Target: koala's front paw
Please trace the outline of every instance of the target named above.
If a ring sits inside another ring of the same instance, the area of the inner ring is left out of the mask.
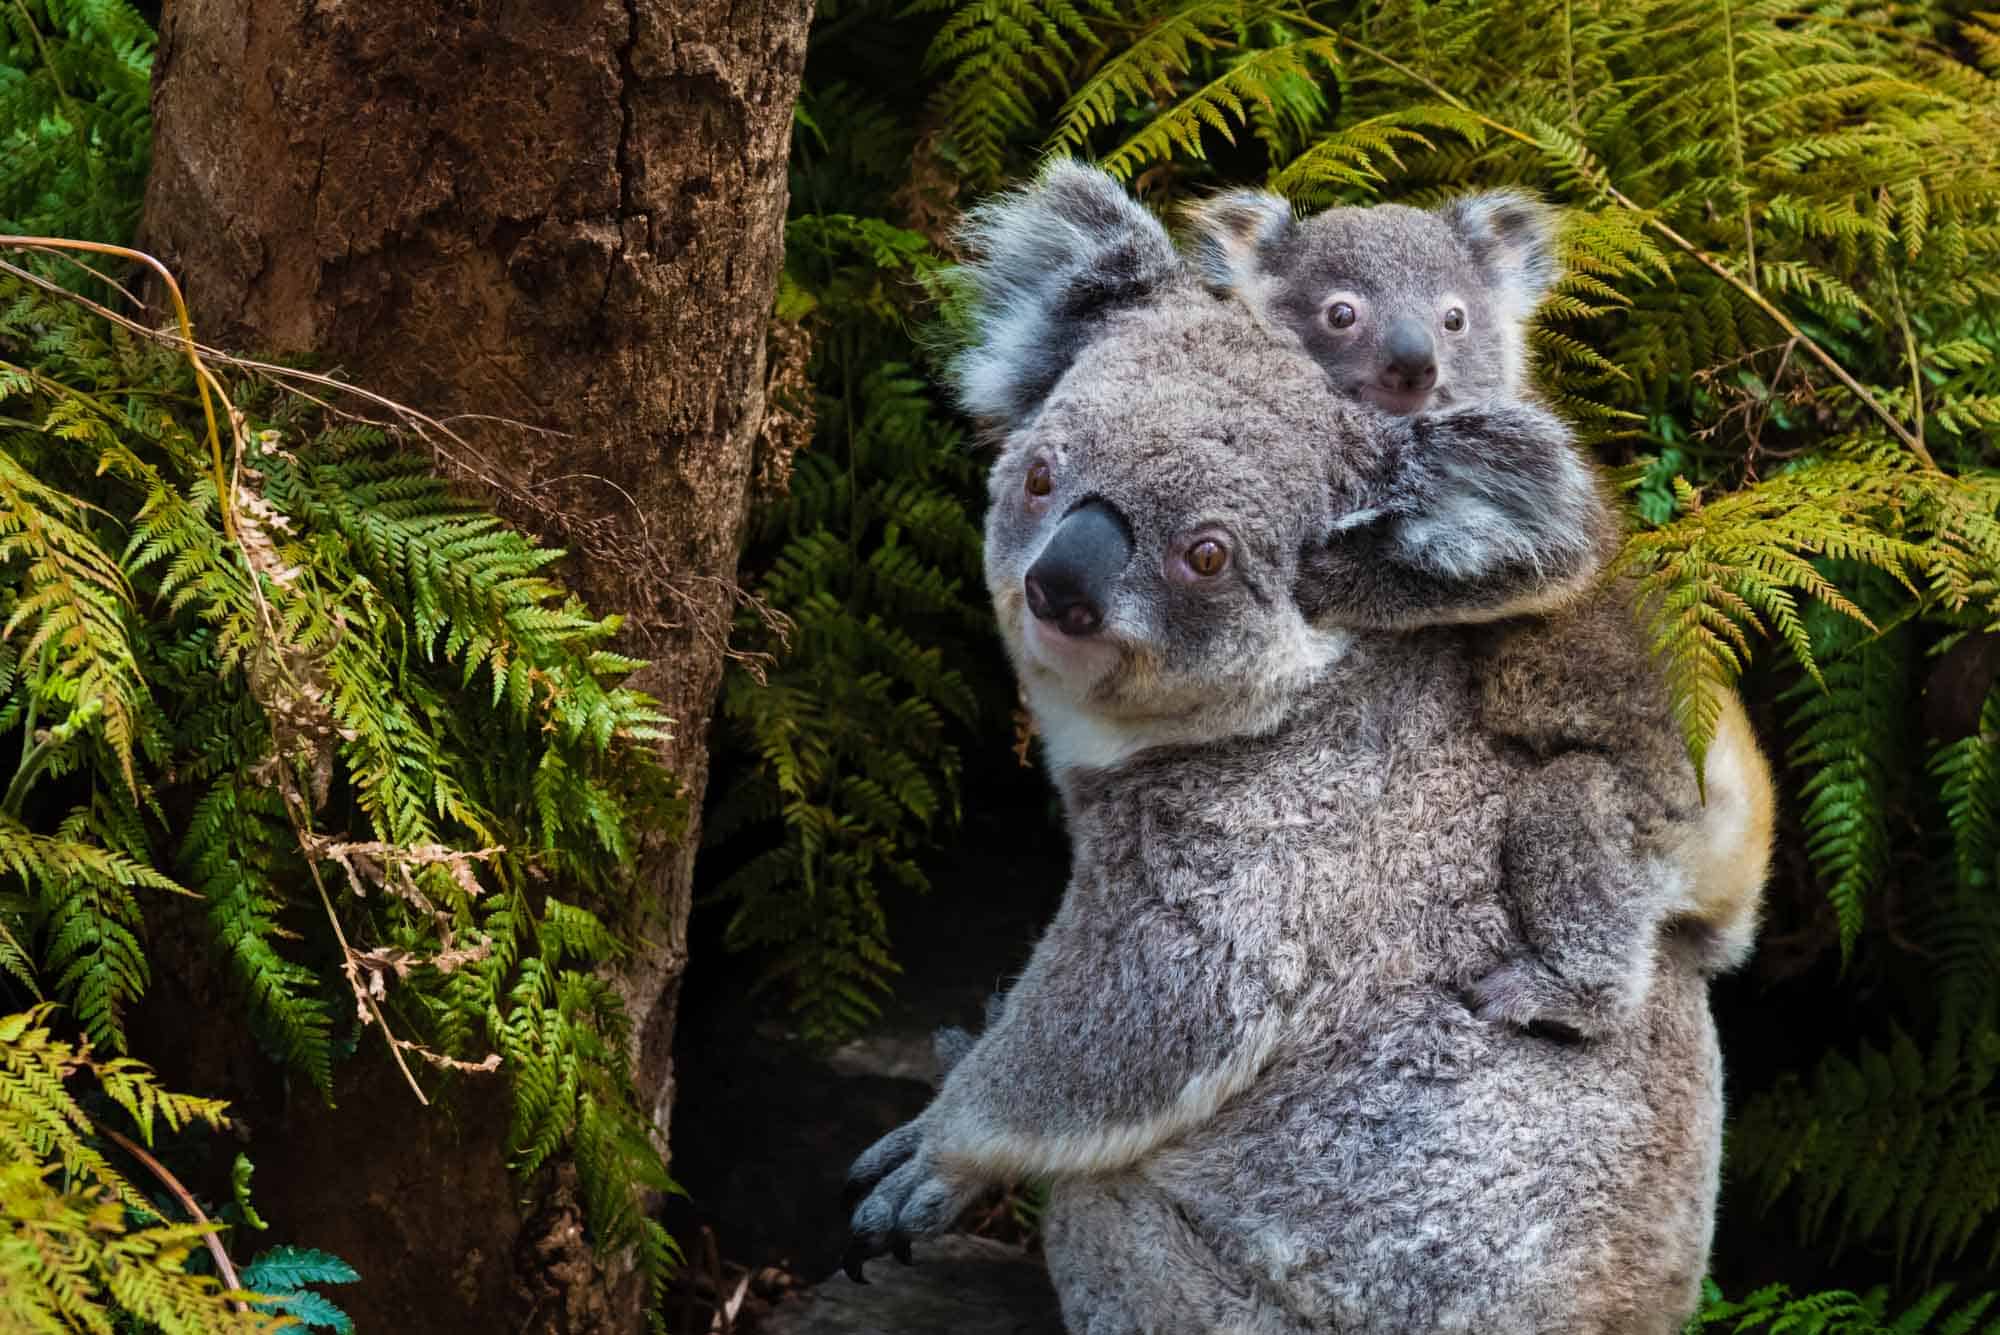
[[[1603,1035],[1615,1019],[1615,1003],[1570,983],[1533,956],[1518,956],[1505,961],[1469,985],[1466,999],[1478,1019],[1548,1036],[1586,1040]]]
[[[924,1118],[890,1132],[857,1159],[850,1171],[842,1201],[850,1210],[850,1239],[842,1260],[843,1270],[856,1282],[867,1283],[862,1267],[868,1259],[890,1252],[905,1264],[912,1264],[911,1238],[932,1235],[947,1230],[976,1193],[977,1184],[957,1182],[941,1174],[927,1143]]]

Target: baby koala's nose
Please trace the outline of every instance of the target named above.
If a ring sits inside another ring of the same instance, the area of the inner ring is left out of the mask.
[[[1429,331],[1418,321],[1405,317],[1394,320],[1386,331],[1383,345],[1384,365],[1377,379],[1381,387],[1396,392],[1426,391],[1435,385],[1437,378],[1435,347]]]
[[[1024,577],[1024,590],[1029,609],[1036,618],[1071,636],[1090,636],[1102,627],[1113,584],[1130,559],[1132,547],[1128,526],[1115,509],[1101,499],[1087,502],[1067,515]]]

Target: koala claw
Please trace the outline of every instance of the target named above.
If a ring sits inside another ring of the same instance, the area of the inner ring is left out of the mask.
[[[969,1189],[938,1174],[924,1149],[921,1123],[911,1123],[890,1133],[856,1160],[843,1199],[850,1203],[850,1241],[843,1255],[842,1269],[857,1282],[867,1282],[862,1272],[866,1260],[887,1253],[906,1265],[914,1264],[910,1240],[944,1231],[954,1222],[969,1196]]]
[[[1480,1020],[1552,1037],[1565,1035],[1584,1041],[1601,1033],[1606,1026],[1602,1008],[1591,1003],[1586,994],[1533,957],[1513,957],[1469,984],[1467,1002]]]
[[[841,1267],[845,1274],[856,1284],[865,1285],[870,1283],[865,1274],[863,1267],[870,1254],[865,1242],[858,1238],[850,1241],[842,1254]]]

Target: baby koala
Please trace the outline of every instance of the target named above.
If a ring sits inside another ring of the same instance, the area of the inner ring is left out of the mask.
[[[1306,562],[1307,612],[1320,625],[1401,630],[1560,613],[1585,592],[1616,549],[1612,511],[1560,424],[1549,418],[1537,432],[1485,428],[1481,405],[1531,404],[1525,326],[1559,274],[1552,210],[1524,193],[1502,190],[1463,195],[1428,211],[1395,204],[1332,209],[1300,221],[1275,193],[1240,189],[1195,207],[1187,249],[1209,290],[1239,302],[1276,337],[1297,342],[1343,395],[1396,415],[1414,415],[1410,447],[1389,453],[1368,494],[1336,521],[1327,547]],[[1707,940],[1706,966],[1728,968],[1748,954],[1768,868],[1775,807],[1769,770],[1737,696],[1716,692],[1717,734],[1706,761],[1702,819],[1666,852],[1688,881],[1683,930]],[[1599,717],[1570,739],[1549,728],[1559,702],[1590,701],[1606,689],[1600,664],[1584,653],[1536,654],[1533,667],[1522,666],[1519,647],[1551,644],[1551,636],[1497,632],[1484,680],[1485,727],[1545,758],[1617,734],[1615,700],[1598,702]],[[1648,773],[1664,757],[1609,754]],[[1480,457],[1454,455],[1452,442],[1476,442]],[[1494,1002],[1488,1013],[1518,1015],[1519,1007]],[[1553,795],[1562,786],[1543,781],[1535,791]]]
[[[1440,410],[1493,397],[1522,398],[1527,376],[1526,323],[1558,276],[1552,211],[1528,195],[1506,190],[1463,195],[1431,211],[1393,204],[1335,208],[1299,221],[1286,200],[1268,192],[1241,189],[1212,198],[1192,210],[1191,258],[1209,289],[1238,299],[1269,329],[1295,338],[1343,394],[1398,415]]]

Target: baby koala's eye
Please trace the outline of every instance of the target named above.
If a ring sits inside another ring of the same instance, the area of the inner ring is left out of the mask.
[[[1355,324],[1357,317],[1356,309],[1348,302],[1335,302],[1327,310],[1325,318],[1331,327],[1338,329],[1349,328]]]
[[[1462,332],[1466,326],[1466,318],[1465,313],[1461,308],[1453,307],[1446,312],[1443,318],[1443,327],[1450,332]]]
[[[1051,494],[1053,487],[1052,469],[1045,460],[1037,459],[1031,462],[1027,471],[1025,487],[1027,495],[1036,498],[1044,498]]]
[[[1220,574],[1228,563],[1229,549],[1221,542],[1213,538],[1204,538],[1193,544],[1185,555],[1189,567],[1197,574],[1205,578],[1213,577]]]

